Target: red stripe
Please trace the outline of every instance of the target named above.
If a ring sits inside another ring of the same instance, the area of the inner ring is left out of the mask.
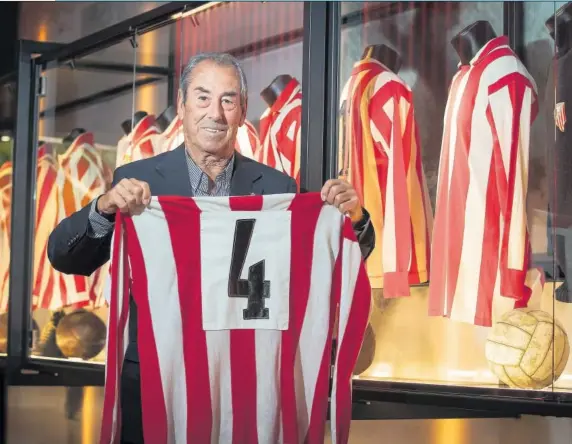
[[[257,399],[255,394],[257,389],[256,369],[255,330],[230,330],[231,382],[233,421],[233,444],[254,444],[258,443],[257,428]],[[229,198],[229,204],[232,211],[258,211],[262,210],[263,196],[250,196],[246,198],[236,197]]]
[[[138,344],[144,344],[144,347],[138,347],[140,358],[141,398],[143,429],[145,442],[156,443],[168,442],[168,422],[165,404],[165,399],[161,383],[162,379],[159,366],[159,361],[154,333],[154,327],[151,316],[148,290],[147,272],[142,249],[132,218],[125,217],[125,227],[129,242],[129,259],[133,274],[136,278],[132,280],[132,296],[137,307],[138,320],[137,325],[137,338]]]
[[[346,327],[342,340],[340,340],[341,331],[338,335],[336,373],[337,377],[334,383],[337,387],[336,406],[336,443],[347,443],[349,438],[349,432],[351,420],[352,380],[352,373],[358,357],[369,316],[371,297],[371,288],[363,263],[360,263],[354,290],[350,289],[354,295],[340,293],[340,307],[344,299],[348,300],[353,297]],[[350,220],[346,219],[344,227],[344,237],[348,238],[353,241],[351,245],[354,250],[360,252],[357,244]],[[350,267],[352,263],[346,264],[342,263],[342,273],[346,276],[356,271],[351,269],[343,269],[343,267]],[[345,248],[350,245],[346,243]]]
[[[311,411],[311,418],[305,444],[322,444],[325,440],[324,414],[327,410],[328,404],[328,397],[330,378],[330,370],[332,355],[332,342],[334,322],[336,318],[336,313],[340,299],[341,285],[341,257],[342,247],[340,247],[340,252],[335,262],[332,277],[332,287],[330,297],[330,318],[328,334],[328,340],[321,359],[319,372],[314,393],[314,399]],[[343,239],[340,243],[342,245]]]
[[[435,247],[432,251],[432,260],[440,266],[431,268],[429,292],[429,315],[441,315],[449,312],[450,308],[450,303],[446,309],[445,305],[449,298],[445,288],[447,277],[445,262],[447,250],[446,241],[447,237],[447,224],[446,217],[449,210],[448,194],[450,186],[449,181],[449,159],[451,155],[450,134],[453,117],[454,98],[458,94],[458,90],[463,78],[466,74],[468,67],[463,67],[460,72],[454,78],[450,90],[444,125],[443,140],[439,170],[436,209],[432,242]]]
[[[160,197],[159,200],[169,228],[175,262],[177,266],[179,301],[182,319],[183,346],[185,369],[185,377],[187,392],[187,443],[210,443],[211,439],[212,419],[212,411],[206,334],[202,327],[201,290],[201,269],[200,216],[200,210],[193,199],[181,198]],[[166,441],[148,441],[146,436],[146,442],[157,443]]]

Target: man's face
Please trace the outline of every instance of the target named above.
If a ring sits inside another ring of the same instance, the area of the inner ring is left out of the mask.
[[[178,114],[183,122],[185,141],[188,147],[189,144],[203,152],[214,155],[224,155],[230,153],[234,148],[238,128],[244,123],[245,111],[241,106],[240,99],[240,79],[234,67],[218,65],[210,61],[202,61],[194,68],[186,94],[186,102],[183,103],[181,91],[178,100]]]

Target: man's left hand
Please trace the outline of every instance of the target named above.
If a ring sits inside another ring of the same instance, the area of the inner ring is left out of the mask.
[[[321,196],[323,200],[339,209],[343,214],[347,214],[351,219],[352,223],[358,223],[363,217],[363,211],[356,192],[352,185],[343,179],[329,179],[324,185],[321,191]]]

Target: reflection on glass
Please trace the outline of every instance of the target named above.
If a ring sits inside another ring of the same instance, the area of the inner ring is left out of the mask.
[[[366,263],[375,303],[356,373],[361,378],[432,384],[550,390],[572,388],[572,374],[567,371],[569,346],[566,332],[572,325],[560,310],[553,310],[553,290],[561,285],[552,272],[552,258],[547,247],[547,181],[543,166],[547,139],[538,136],[542,126],[538,119],[545,97],[539,96],[536,75],[543,67],[523,63],[503,35],[503,3],[450,2],[437,4],[409,3],[392,4],[362,3],[360,12],[354,4],[342,6],[342,41],[340,71],[340,133],[338,151],[338,171],[353,183],[376,228],[376,248]],[[543,14],[546,20],[553,21],[554,4],[526,3],[526,17]],[[525,39],[550,39],[543,22],[531,21],[529,31],[525,22]]]

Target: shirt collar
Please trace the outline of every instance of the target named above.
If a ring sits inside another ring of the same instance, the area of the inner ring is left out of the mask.
[[[494,51],[502,47],[506,47],[510,48],[509,44],[508,37],[503,35],[492,39],[483,46],[475,55],[470,61],[470,65],[473,66],[477,64],[481,61],[488,55]],[[462,66],[462,62],[459,62],[458,67]]]
[[[201,185],[205,180],[207,185],[211,181],[209,177],[193,160],[185,149],[189,171],[192,189],[194,193]],[[234,169],[235,155],[234,153],[223,170],[215,179],[215,184],[224,185],[230,183]]]

